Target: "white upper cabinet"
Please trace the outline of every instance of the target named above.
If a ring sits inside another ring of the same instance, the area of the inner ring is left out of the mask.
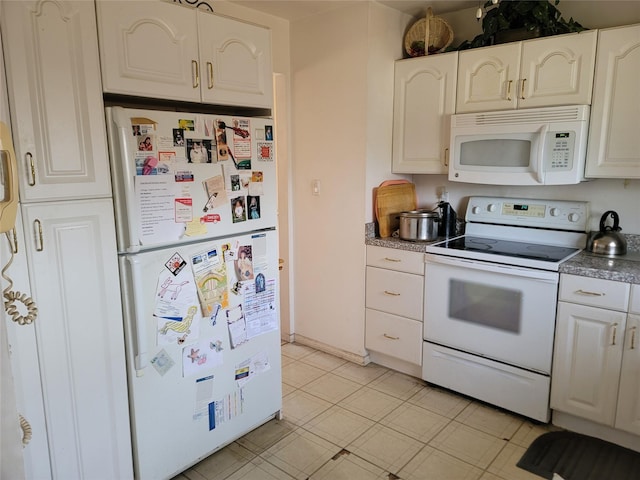
[[[167,98],[178,100],[200,102],[200,91],[197,83],[198,65],[198,33],[196,29],[196,9],[183,8],[164,2],[114,1],[96,1],[97,7],[103,86],[105,92]]]
[[[640,25],[601,30],[599,34],[593,97],[587,155],[586,177],[640,178],[640,136],[637,129],[640,122]]]
[[[458,52],[449,53],[410,59],[400,60],[395,63],[393,143],[392,168],[393,173],[409,173],[446,174],[447,170],[450,124],[450,116],[455,111],[455,95]]]
[[[198,27],[200,43],[201,87],[202,102],[271,108],[273,100],[272,60],[270,47],[271,41],[271,33],[268,29],[198,11]]]
[[[14,138],[20,181],[20,196],[23,203],[47,200],[111,196],[106,140],[94,6],[92,2],[76,1],[3,1],[3,10],[0,20],[5,52],[6,70]]]
[[[118,1],[97,0],[97,9],[104,92],[185,101],[264,108],[272,108],[272,89],[271,35],[269,29],[203,11],[166,2]]]
[[[591,104],[592,88],[597,35],[597,30],[570,34],[470,50],[460,52],[459,57],[456,113],[461,113],[522,108],[577,104]]]

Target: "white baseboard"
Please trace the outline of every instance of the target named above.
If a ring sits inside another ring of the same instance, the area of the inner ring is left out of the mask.
[[[295,334],[287,334],[283,332],[281,332],[281,341],[287,343],[293,343],[295,338]]]
[[[368,364],[371,361],[368,354],[364,356],[342,350],[321,342],[303,336],[298,334],[294,334],[292,342],[302,345],[308,346],[318,350],[363,366]]]

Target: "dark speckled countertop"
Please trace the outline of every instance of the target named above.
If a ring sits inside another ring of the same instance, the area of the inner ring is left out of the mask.
[[[640,235],[627,234],[625,237],[627,241],[628,251],[627,255],[613,258],[597,256],[585,251],[581,252],[560,265],[559,273],[564,273],[624,282],[635,284],[640,284]],[[438,239],[432,242],[412,242],[393,237],[383,238],[375,237],[375,225],[371,223],[365,225],[365,244],[425,253],[425,246],[443,239]]]

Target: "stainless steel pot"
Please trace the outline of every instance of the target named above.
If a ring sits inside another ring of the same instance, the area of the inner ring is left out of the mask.
[[[611,210],[604,213],[600,220],[599,231],[591,232],[587,239],[586,250],[598,255],[611,256],[625,255],[627,251],[627,246],[625,237],[620,233],[621,229],[619,226],[619,217],[617,213]],[[613,220],[613,226],[604,225],[609,215]]]
[[[430,210],[413,210],[400,213],[399,217],[399,237],[404,240],[413,241],[434,241],[438,236],[438,227],[440,218],[438,213]]]

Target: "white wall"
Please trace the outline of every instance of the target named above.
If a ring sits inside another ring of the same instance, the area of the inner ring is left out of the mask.
[[[293,196],[294,207],[295,305],[296,334],[357,354],[363,354],[363,286],[362,278],[363,260],[362,238],[363,234],[366,158],[367,66],[367,5],[362,3],[295,21],[291,26]],[[312,196],[312,183],[315,179],[320,182],[320,195]]]
[[[407,24],[399,12],[371,2],[357,2],[332,11],[291,22],[292,107],[292,140],[295,271],[295,334],[358,355],[364,355],[364,228],[367,212],[371,210],[371,187],[389,176],[391,144],[393,61],[401,53],[399,41]],[[320,196],[313,196],[311,187],[314,179],[320,180]]]

